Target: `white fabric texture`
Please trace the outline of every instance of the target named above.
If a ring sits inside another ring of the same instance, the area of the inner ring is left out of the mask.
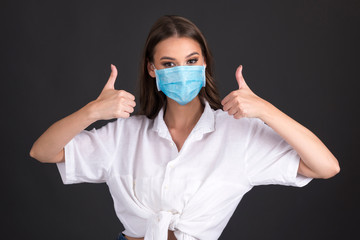
[[[174,231],[176,238],[182,240],[191,240],[198,239],[213,240],[218,239],[245,193],[257,185],[276,184],[300,187],[304,186],[312,180],[297,173],[300,159],[296,152],[274,131],[259,119],[249,118],[235,119],[226,112],[219,110],[214,111],[205,100],[204,112],[185,142],[179,153],[163,120],[164,108],[153,121],[144,116],[135,116],[125,119],[118,119],[98,129],[84,130],[71,140],[65,147],[65,162],[57,164],[63,183],[70,184],[85,182],[100,183],[105,181],[113,198],[115,211],[125,229],[123,233],[128,236],[138,238],[145,237],[145,240],[167,240],[168,229]]]

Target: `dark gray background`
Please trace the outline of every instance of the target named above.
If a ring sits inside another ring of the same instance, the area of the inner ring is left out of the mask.
[[[115,214],[111,197],[105,184],[87,184],[63,185],[55,164],[42,164],[29,157],[29,151],[33,143],[51,124],[75,111],[97,97],[110,75],[110,63],[116,64],[119,72],[116,87],[136,94],[139,59],[148,31],[156,19],[165,14],[177,14],[187,17],[199,27],[207,38],[215,58],[216,79],[222,98],[238,87],[234,75],[236,67],[240,64],[244,65],[243,74],[250,88],[258,95],[269,101],[318,135],[340,161],[341,171],[337,176],[328,180],[314,180],[304,188],[277,186],[260,186],[247,193],[219,239],[346,239],[357,231],[359,211],[359,182],[357,178],[359,167],[357,151],[360,146],[357,118],[359,101],[357,97],[359,77],[359,23],[360,5],[358,1],[283,1],[153,1],[1,1],[0,7],[1,41],[1,113],[2,139],[1,150],[2,172],[0,181],[2,186],[1,205],[1,239],[114,239],[123,228]],[[100,126],[106,122],[99,122],[93,126]]]

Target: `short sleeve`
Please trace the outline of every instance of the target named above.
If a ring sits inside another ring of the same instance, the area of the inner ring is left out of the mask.
[[[98,129],[84,130],[78,134],[64,147],[65,157],[65,162],[57,163],[58,169],[64,184],[70,184],[86,182],[93,183],[99,183],[106,182],[112,161],[115,155],[115,151],[118,140],[118,121],[108,123],[104,126]]]
[[[309,183],[312,179],[299,174],[298,173],[298,169],[300,161],[300,158],[296,151],[280,136],[271,128],[259,119],[252,119],[251,121],[247,143],[245,162],[246,170],[250,184],[254,186],[259,185],[275,184],[302,187]]]

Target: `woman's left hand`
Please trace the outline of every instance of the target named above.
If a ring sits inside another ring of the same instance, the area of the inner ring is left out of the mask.
[[[247,85],[242,74],[242,66],[240,65],[236,71],[236,77],[239,87],[239,89],[232,92],[222,100],[223,109],[233,116],[237,119],[244,117],[253,118],[259,118],[281,136],[286,142],[292,146],[299,155],[301,160],[299,165],[298,172],[302,175],[313,178],[329,178],[337,174],[340,170],[338,161],[322,142],[309,130],[282,112],[270,103],[254,94]]]
[[[235,119],[239,119],[243,117],[254,118],[260,118],[265,111],[268,104],[268,102],[254,94],[251,90],[246,83],[244,78],[242,74],[242,64],[236,69],[236,79],[239,86],[238,90],[233,91],[224,98],[221,103],[223,106],[223,110],[228,112],[229,115],[233,115]]]

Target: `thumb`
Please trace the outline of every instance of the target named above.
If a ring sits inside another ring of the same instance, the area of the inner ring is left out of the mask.
[[[104,89],[115,89],[114,87],[118,72],[117,73],[117,69],[112,63],[111,65],[111,73],[109,78],[105,86],[104,85]]]
[[[239,89],[243,88],[247,88],[248,87],[242,74],[242,71],[243,67],[241,64],[237,69],[235,74],[237,82],[238,82],[239,88]]]

